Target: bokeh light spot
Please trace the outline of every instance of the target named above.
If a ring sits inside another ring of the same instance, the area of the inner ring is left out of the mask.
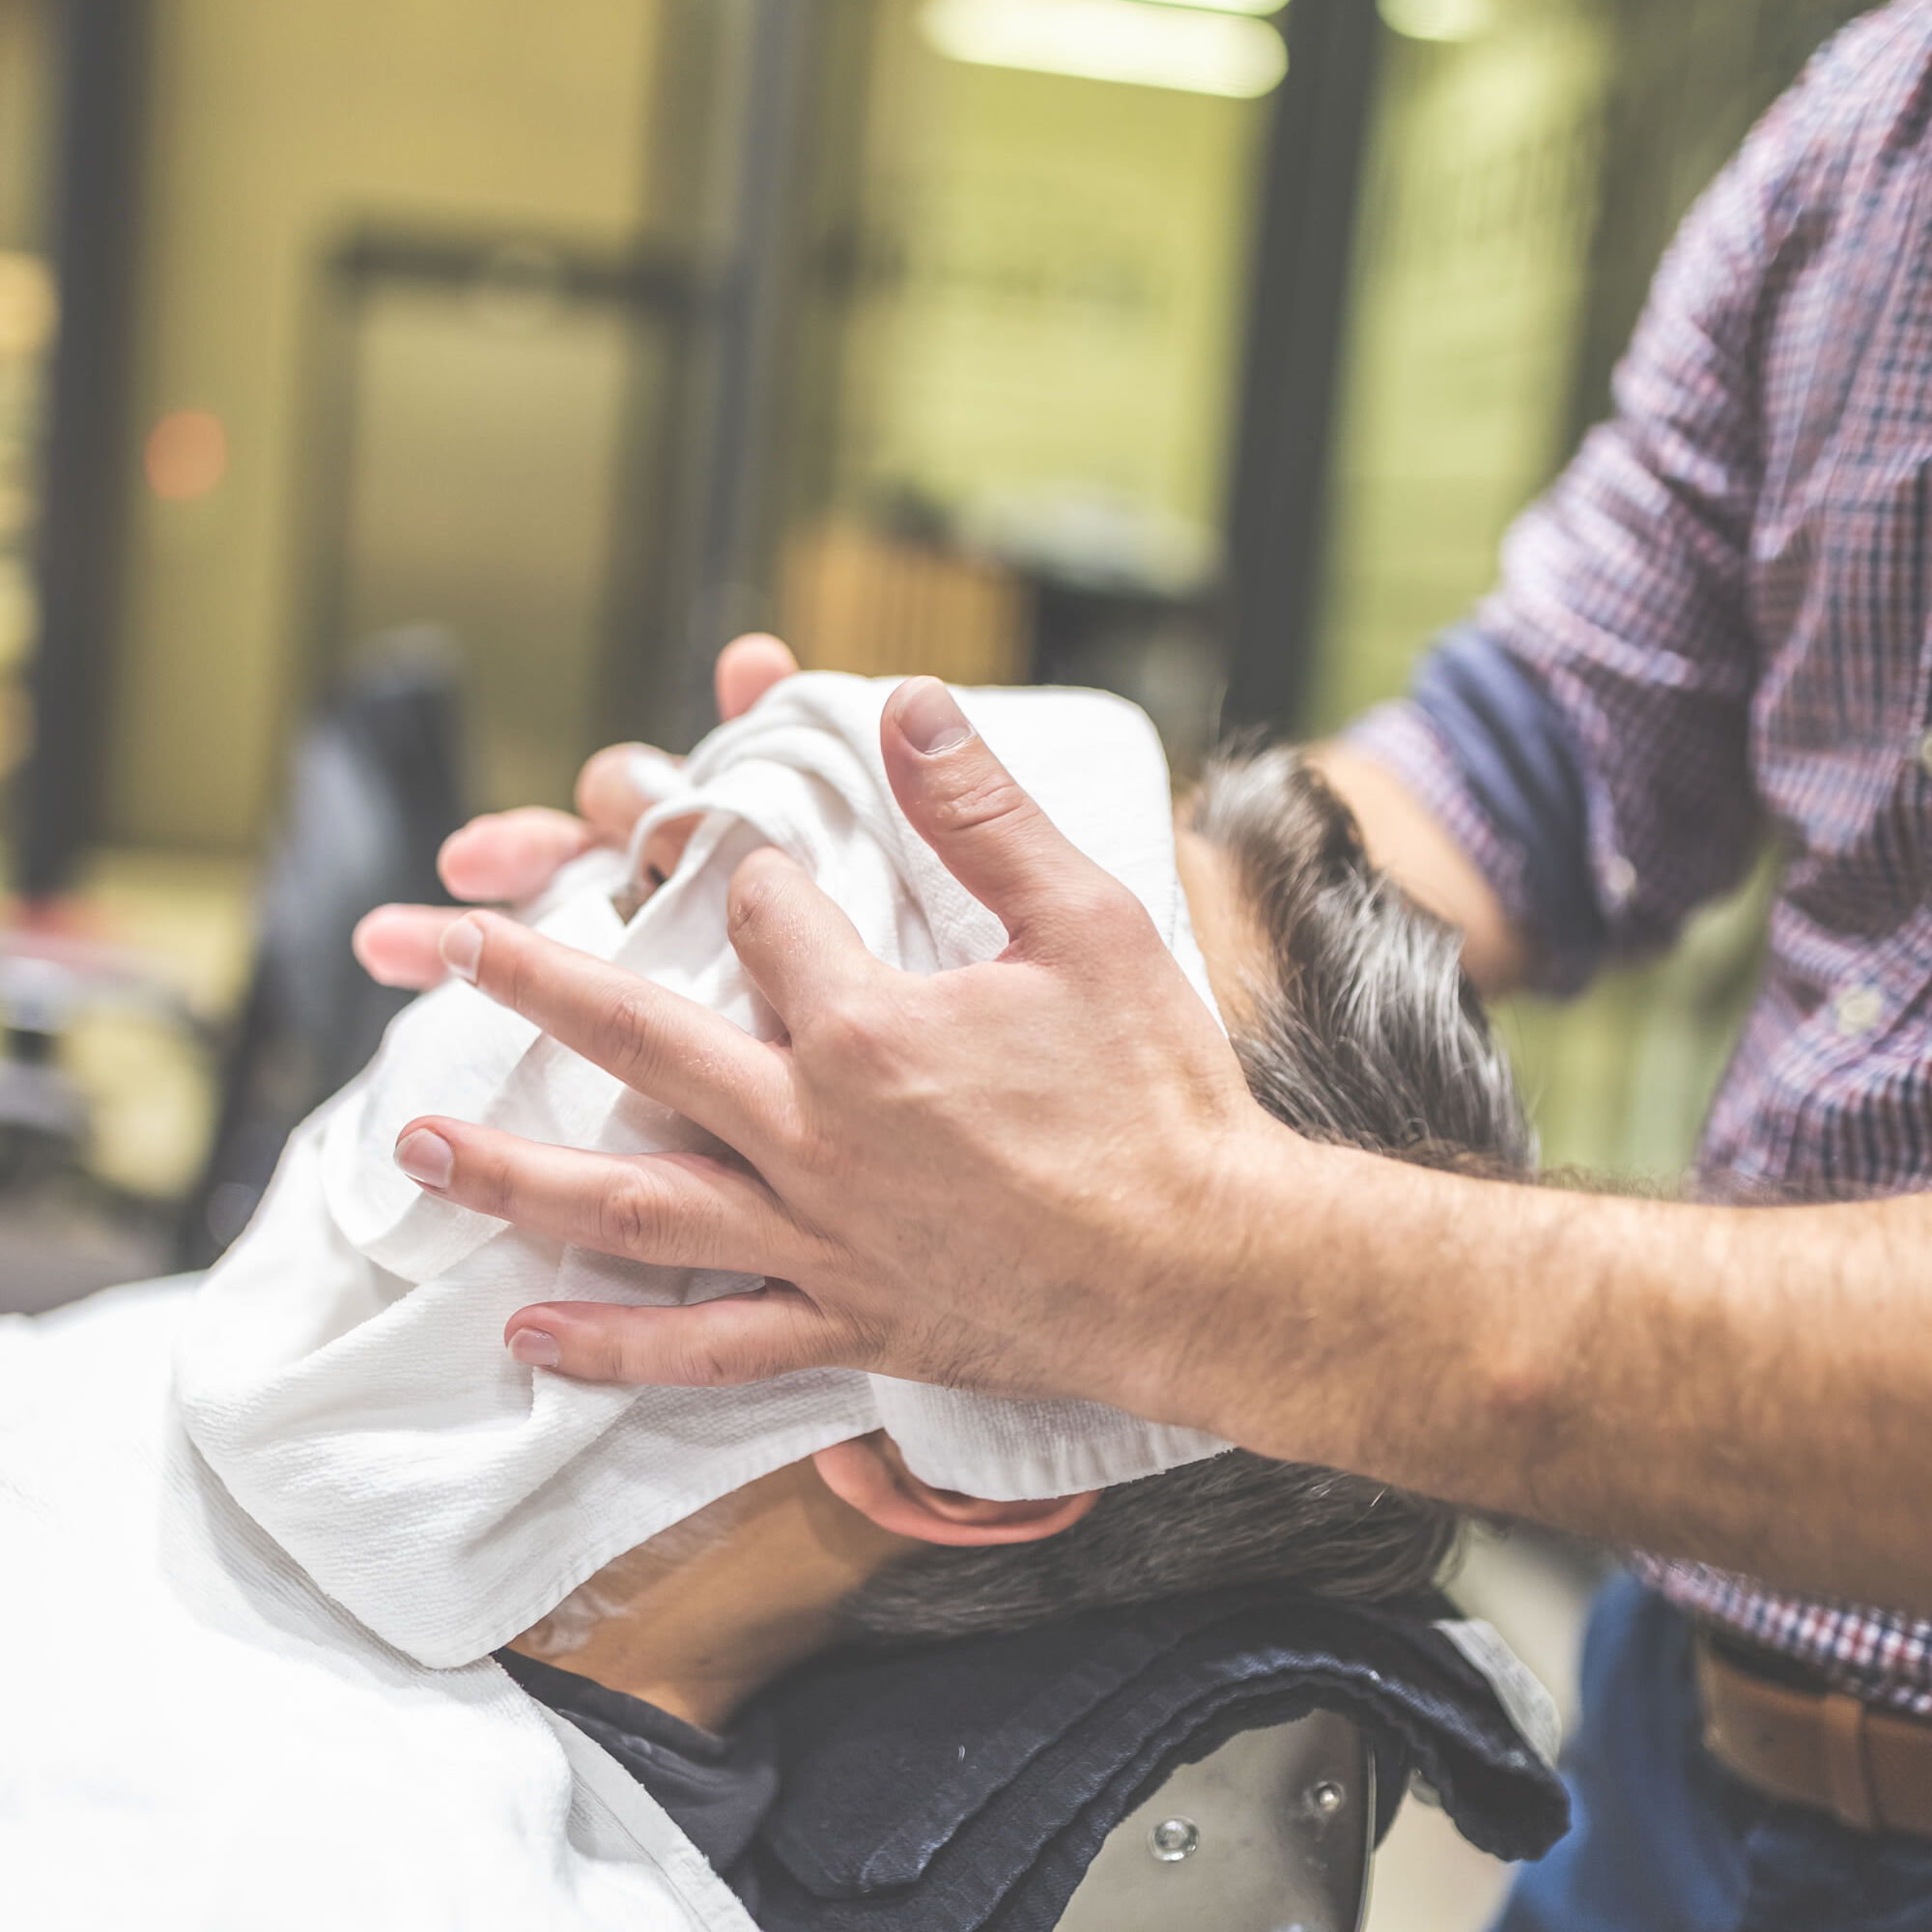
[[[147,480],[156,496],[167,501],[186,501],[208,495],[220,481],[227,467],[228,447],[225,430],[219,419],[210,412],[192,409],[170,412],[156,424],[147,440],[144,459]]]
[[[52,275],[43,260],[24,253],[0,251],[0,360],[39,355],[50,341],[56,325],[58,304]]]

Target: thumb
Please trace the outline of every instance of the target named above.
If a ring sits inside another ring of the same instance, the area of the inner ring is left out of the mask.
[[[895,794],[909,821],[961,885],[1000,918],[1015,947],[1066,923],[1070,915],[1100,894],[1124,891],[1066,838],[991,753],[940,679],[923,676],[906,681],[888,700],[881,722],[881,752]]]

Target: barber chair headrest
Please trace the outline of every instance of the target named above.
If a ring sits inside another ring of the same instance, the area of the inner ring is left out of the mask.
[[[756,1701],[777,1735],[781,1794],[732,1880],[766,1932],[1027,1932],[1089,1923],[1114,1885],[1101,1852],[1118,1831],[1143,1869],[1188,1866],[1207,1844],[1207,1823],[1188,1812],[1169,1781],[1184,1768],[1264,1764],[1282,1800],[1281,1840],[1329,1848],[1336,1914],[1346,1910],[1352,1860],[1384,1834],[1413,1773],[1434,1787],[1458,1829],[1479,1847],[1506,1860],[1540,1857],[1568,1825],[1563,1785],[1511,1712],[1514,1687],[1499,1688],[1445,1628],[1454,1613],[1440,1598],[1375,1608],[1237,1590],[1088,1615],[1030,1631],[913,1649],[838,1652],[789,1676]],[[1183,1858],[1161,1861],[1144,1833],[1176,1818],[1195,1824],[1202,1843]],[[1148,1804],[1176,1806],[1172,1818],[1142,1820]],[[1334,1721],[1281,1731],[1323,1712]],[[1091,1868],[1095,1889],[1075,1902]],[[1194,1905],[1176,1923],[1200,1922]]]

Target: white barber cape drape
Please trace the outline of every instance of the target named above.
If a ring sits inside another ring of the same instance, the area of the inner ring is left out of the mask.
[[[29,1932],[752,1932],[752,1920],[657,1804],[602,1750],[528,1698],[492,1661],[434,1671],[391,1649],[331,1604],[232,1502],[185,1437],[169,1396],[170,1358],[189,1285],[120,1289],[50,1317],[0,1319],[0,1924]]]

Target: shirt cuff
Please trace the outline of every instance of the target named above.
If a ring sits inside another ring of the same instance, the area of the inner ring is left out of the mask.
[[[1549,931],[1530,884],[1530,855],[1522,842],[1498,824],[1481,805],[1447,736],[1416,702],[1405,697],[1373,708],[1343,734],[1349,746],[1389,770],[1423,806],[1463,852],[1495,894],[1508,921],[1533,938],[1528,982],[1537,991],[1571,994],[1586,983],[1598,962],[1598,948],[1568,943]]]

